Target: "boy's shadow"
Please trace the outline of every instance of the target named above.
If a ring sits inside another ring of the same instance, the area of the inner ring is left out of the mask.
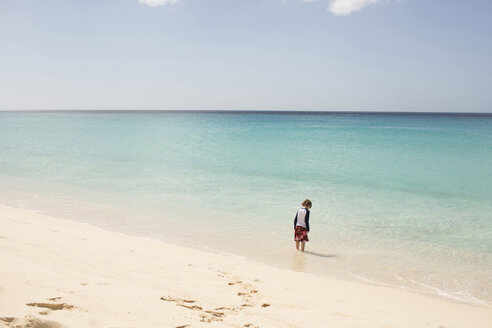
[[[316,256],[324,258],[330,258],[337,257],[337,255],[333,254],[326,254],[318,253],[306,250],[306,251],[303,252],[306,254],[307,254]]]

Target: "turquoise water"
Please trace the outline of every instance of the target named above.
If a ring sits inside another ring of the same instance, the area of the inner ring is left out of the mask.
[[[188,246],[235,254],[273,265],[346,279],[362,280],[488,306],[492,305],[492,116],[331,114],[187,113],[0,112],[0,203],[85,222],[101,227]],[[313,201],[309,254],[298,254],[294,249],[292,224],[296,210],[306,197]]]

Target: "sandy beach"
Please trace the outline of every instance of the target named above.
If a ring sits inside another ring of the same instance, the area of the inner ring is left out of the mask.
[[[42,215],[25,210],[0,206],[0,327],[251,327],[431,327],[440,328],[467,327],[492,327],[492,309],[457,303],[416,294],[402,290],[339,280],[271,267],[233,256],[205,252],[102,230],[88,225]],[[308,255],[298,252],[299,260]],[[285,252],[296,252],[290,248]]]

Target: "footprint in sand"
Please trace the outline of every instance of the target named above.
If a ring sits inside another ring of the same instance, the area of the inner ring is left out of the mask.
[[[55,311],[60,310],[68,309],[69,310],[75,308],[75,306],[70,304],[62,303],[48,303],[37,302],[33,303],[28,303],[26,304],[27,306],[44,308]]]
[[[224,278],[232,279],[233,281],[228,282],[228,286],[238,286],[241,290],[236,294],[241,297],[245,303],[240,306],[243,307],[250,307],[255,306],[256,301],[254,300],[255,295],[253,294],[258,294],[258,291],[254,287],[254,286],[230,275],[225,272],[219,271],[219,276],[223,276],[220,274],[225,274]],[[264,303],[260,306],[265,307],[271,306],[270,304]],[[258,282],[261,280],[255,279],[252,281]]]
[[[177,305],[192,310],[197,311],[201,321],[203,322],[222,321],[222,317],[226,316],[224,311],[219,311],[219,308],[214,310],[204,310],[201,306],[197,305],[188,305],[196,302],[197,301],[186,299],[180,299],[168,296],[166,297],[164,296],[159,299],[169,302],[173,302]]]
[[[163,296],[159,299],[169,302],[172,302],[179,306],[183,307],[196,312],[200,318],[200,321],[204,322],[221,321],[229,315],[237,313],[244,310],[248,307],[253,307],[257,306],[265,308],[272,305],[268,303],[259,303],[257,295],[259,290],[254,289],[254,286],[239,279],[223,271],[217,270],[217,276],[224,278],[229,280],[228,285],[231,286],[236,286],[237,296],[241,297],[243,302],[240,306],[232,307],[223,306],[215,308],[214,310],[206,310],[201,306],[197,304],[195,300],[177,298],[170,296]],[[258,327],[250,323],[243,326],[246,327],[251,327],[255,328]],[[177,326],[176,328],[187,327],[188,325]],[[253,281],[259,281],[257,278]]]
[[[46,300],[55,301],[62,299],[62,297],[51,297],[53,298],[49,298]]]
[[[6,327],[25,328],[67,328],[67,327],[57,322],[48,320],[43,320],[30,315],[23,317],[19,318],[11,317],[0,317],[0,325],[2,322],[6,324]]]

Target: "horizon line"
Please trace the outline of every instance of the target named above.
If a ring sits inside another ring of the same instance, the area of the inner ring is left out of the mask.
[[[320,110],[308,110],[304,111],[296,110],[206,110],[175,110],[145,109],[137,110],[139,109],[30,109],[8,110],[0,109],[0,112],[27,112],[50,113],[126,113],[130,114],[147,113],[187,113],[210,114],[293,114],[297,115],[301,114],[308,115],[350,114],[386,115],[405,115],[454,116],[492,116],[492,112],[455,112],[451,111],[447,112],[431,111],[362,111]]]

